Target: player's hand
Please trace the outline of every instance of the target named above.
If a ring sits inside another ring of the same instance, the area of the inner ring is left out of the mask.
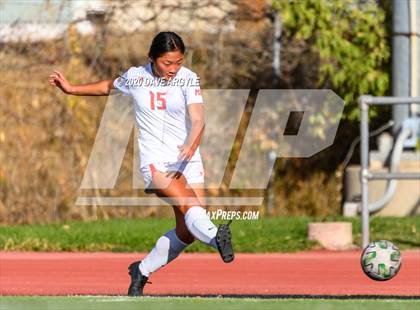
[[[71,93],[72,86],[67,80],[62,73],[56,70],[54,70],[54,73],[50,75],[50,77],[49,81],[50,85],[55,86],[61,89],[64,93],[69,94]]]
[[[195,151],[191,146],[184,144],[180,145],[178,145],[178,149],[180,153],[179,152],[178,160],[183,161],[189,161],[192,157],[193,156]]]

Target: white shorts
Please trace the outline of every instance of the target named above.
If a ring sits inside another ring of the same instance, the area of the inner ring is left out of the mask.
[[[168,172],[177,171],[181,172],[185,177],[188,184],[199,183],[204,183],[204,176],[205,174],[202,161],[189,161],[187,162],[158,162],[154,163],[141,167],[141,172],[144,178],[145,185],[146,189],[149,187],[152,181],[153,175],[156,170],[164,173]]]

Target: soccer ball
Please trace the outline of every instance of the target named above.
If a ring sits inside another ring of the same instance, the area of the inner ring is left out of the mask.
[[[367,276],[374,280],[381,281],[389,280],[395,276],[400,269],[402,261],[401,255],[399,250],[392,242],[385,240],[378,240],[370,243],[363,251],[361,257],[361,263],[362,269]]]

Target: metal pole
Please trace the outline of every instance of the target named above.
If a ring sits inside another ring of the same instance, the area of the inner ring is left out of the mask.
[[[409,9],[410,9],[408,0],[394,0],[392,12],[393,13],[392,46],[392,96],[410,96],[410,33],[409,24],[410,18]],[[392,107],[392,119],[395,121],[393,129],[394,136],[396,135],[400,129],[405,119],[409,118],[409,106],[404,106],[396,105]]]
[[[278,12],[272,12],[273,22],[273,29],[274,27],[273,36],[273,60],[272,64],[273,72],[272,86],[274,90],[279,87],[279,83],[281,74],[281,35],[282,27],[280,17]],[[276,160],[276,152],[273,150],[271,150],[268,155],[268,161],[271,167],[273,167],[272,174],[270,178],[269,183],[267,189],[267,211],[268,215],[272,215],[274,207],[273,204],[274,196],[274,192],[273,185],[274,187],[275,169],[274,164]]]
[[[420,180],[420,173],[403,173],[405,172],[397,173],[381,173],[377,172],[379,173],[370,173],[369,178],[371,180],[390,180],[394,179],[405,180]]]
[[[274,206],[273,202],[274,200],[274,188],[273,190],[275,175],[275,167],[276,157],[277,159],[276,151],[272,150],[268,153],[268,160],[270,167],[273,167],[270,178],[269,183],[267,190],[267,212],[268,216],[273,214]]]
[[[273,19],[274,17],[273,24],[274,29],[273,40],[273,64],[272,62],[274,78],[273,79],[273,88],[278,88],[278,84],[280,79],[281,73],[281,37],[282,27],[280,17],[278,12],[273,12]]]
[[[362,228],[362,245],[364,249],[369,243],[369,220],[368,197],[368,179],[369,173],[368,169],[369,163],[369,140],[368,135],[369,135],[368,104],[364,101],[364,97],[359,97],[359,103],[361,111],[361,119],[360,123],[361,139],[361,173],[360,177],[361,183],[362,206],[361,214]]]
[[[407,105],[415,103],[420,103],[420,97],[374,97],[367,95],[363,95],[364,101],[366,104],[373,105]]]
[[[419,73],[420,69],[419,64],[419,50],[418,37],[420,34],[420,30],[417,29],[419,24],[417,20],[420,12],[420,8],[416,2],[416,0],[412,0],[409,2],[410,20],[410,96],[414,97],[418,96],[419,92],[420,84]],[[410,108],[411,108],[411,115],[416,115],[420,112],[419,105],[412,104]]]

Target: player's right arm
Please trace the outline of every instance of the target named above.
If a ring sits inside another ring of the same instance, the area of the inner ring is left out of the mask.
[[[113,84],[113,80],[104,80],[94,83],[85,84],[81,85],[71,85],[61,72],[54,70],[54,73],[50,75],[50,79],[49,81],[50,85],[55,86],[62,90],[66,94],[82,96],[107,96],[111,93],[109,92],[114,88]]]

